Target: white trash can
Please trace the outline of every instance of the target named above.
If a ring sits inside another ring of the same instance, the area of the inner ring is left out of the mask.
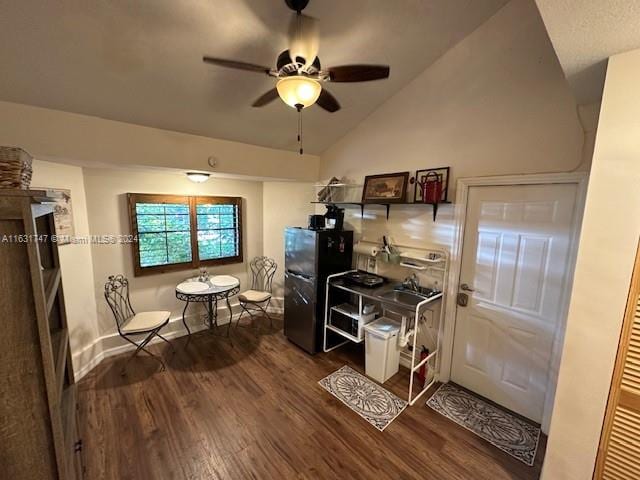
[[[400,329],[400,323],[385,317],[379,319],[369,323],[363,327],[365,331],[365,369],[366,375],[381,383],[383,383],[397,373],[399,369],[400,351],[398,344],[398,336]]]

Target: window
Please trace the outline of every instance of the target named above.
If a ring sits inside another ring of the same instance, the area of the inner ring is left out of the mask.
[[[134,272],[136,276],[167,271],[242,262],[242,199],[237,197],[185,196],[142,194],[129,193],[128,197],[131,231],[134,238]]]

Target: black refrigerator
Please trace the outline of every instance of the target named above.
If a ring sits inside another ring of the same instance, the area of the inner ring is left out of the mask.
[[[312,354],[322,351],[326,281],[328,275],[352,269],[353,231],[314,230],[292,227],[287,227],[285,231],[285,288],[284,311],[284,334],[292,342]]]

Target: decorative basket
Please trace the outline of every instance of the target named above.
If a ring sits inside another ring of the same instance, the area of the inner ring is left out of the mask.
[[[0,146],[0,189],[29,189],[32,176],[32,157],[27,152],[20,148],[16,147],[12,147]]]

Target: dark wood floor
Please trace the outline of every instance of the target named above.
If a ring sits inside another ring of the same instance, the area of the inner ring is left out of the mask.
[[[528,467],[428,408],[422,400],[402,413],[382,434],[320,387],[317,382],[346,363],[363,372],[363,359],[356,348],[340,350],[311,357],[288,342],[279,329],[270,330],[263,322],[258,331],[241,327],[232,331],[231,341],[204,332],[194,335],[187,349],[183,338],[175,340],[176,353],[172,356],[163,344],[151,348],[164,355],[170,365],[165,372],[157,372],[157,362],[141,356],[130,363],[127,375],[121,377],[120,372],[125,356],[107,359],[79,383],[80,414],[88,479],[288,479],[531,479],[538,479],[544,450],[543,439],[534,467]],[[402,371],[384,385],[403,397],[408,374]]]

